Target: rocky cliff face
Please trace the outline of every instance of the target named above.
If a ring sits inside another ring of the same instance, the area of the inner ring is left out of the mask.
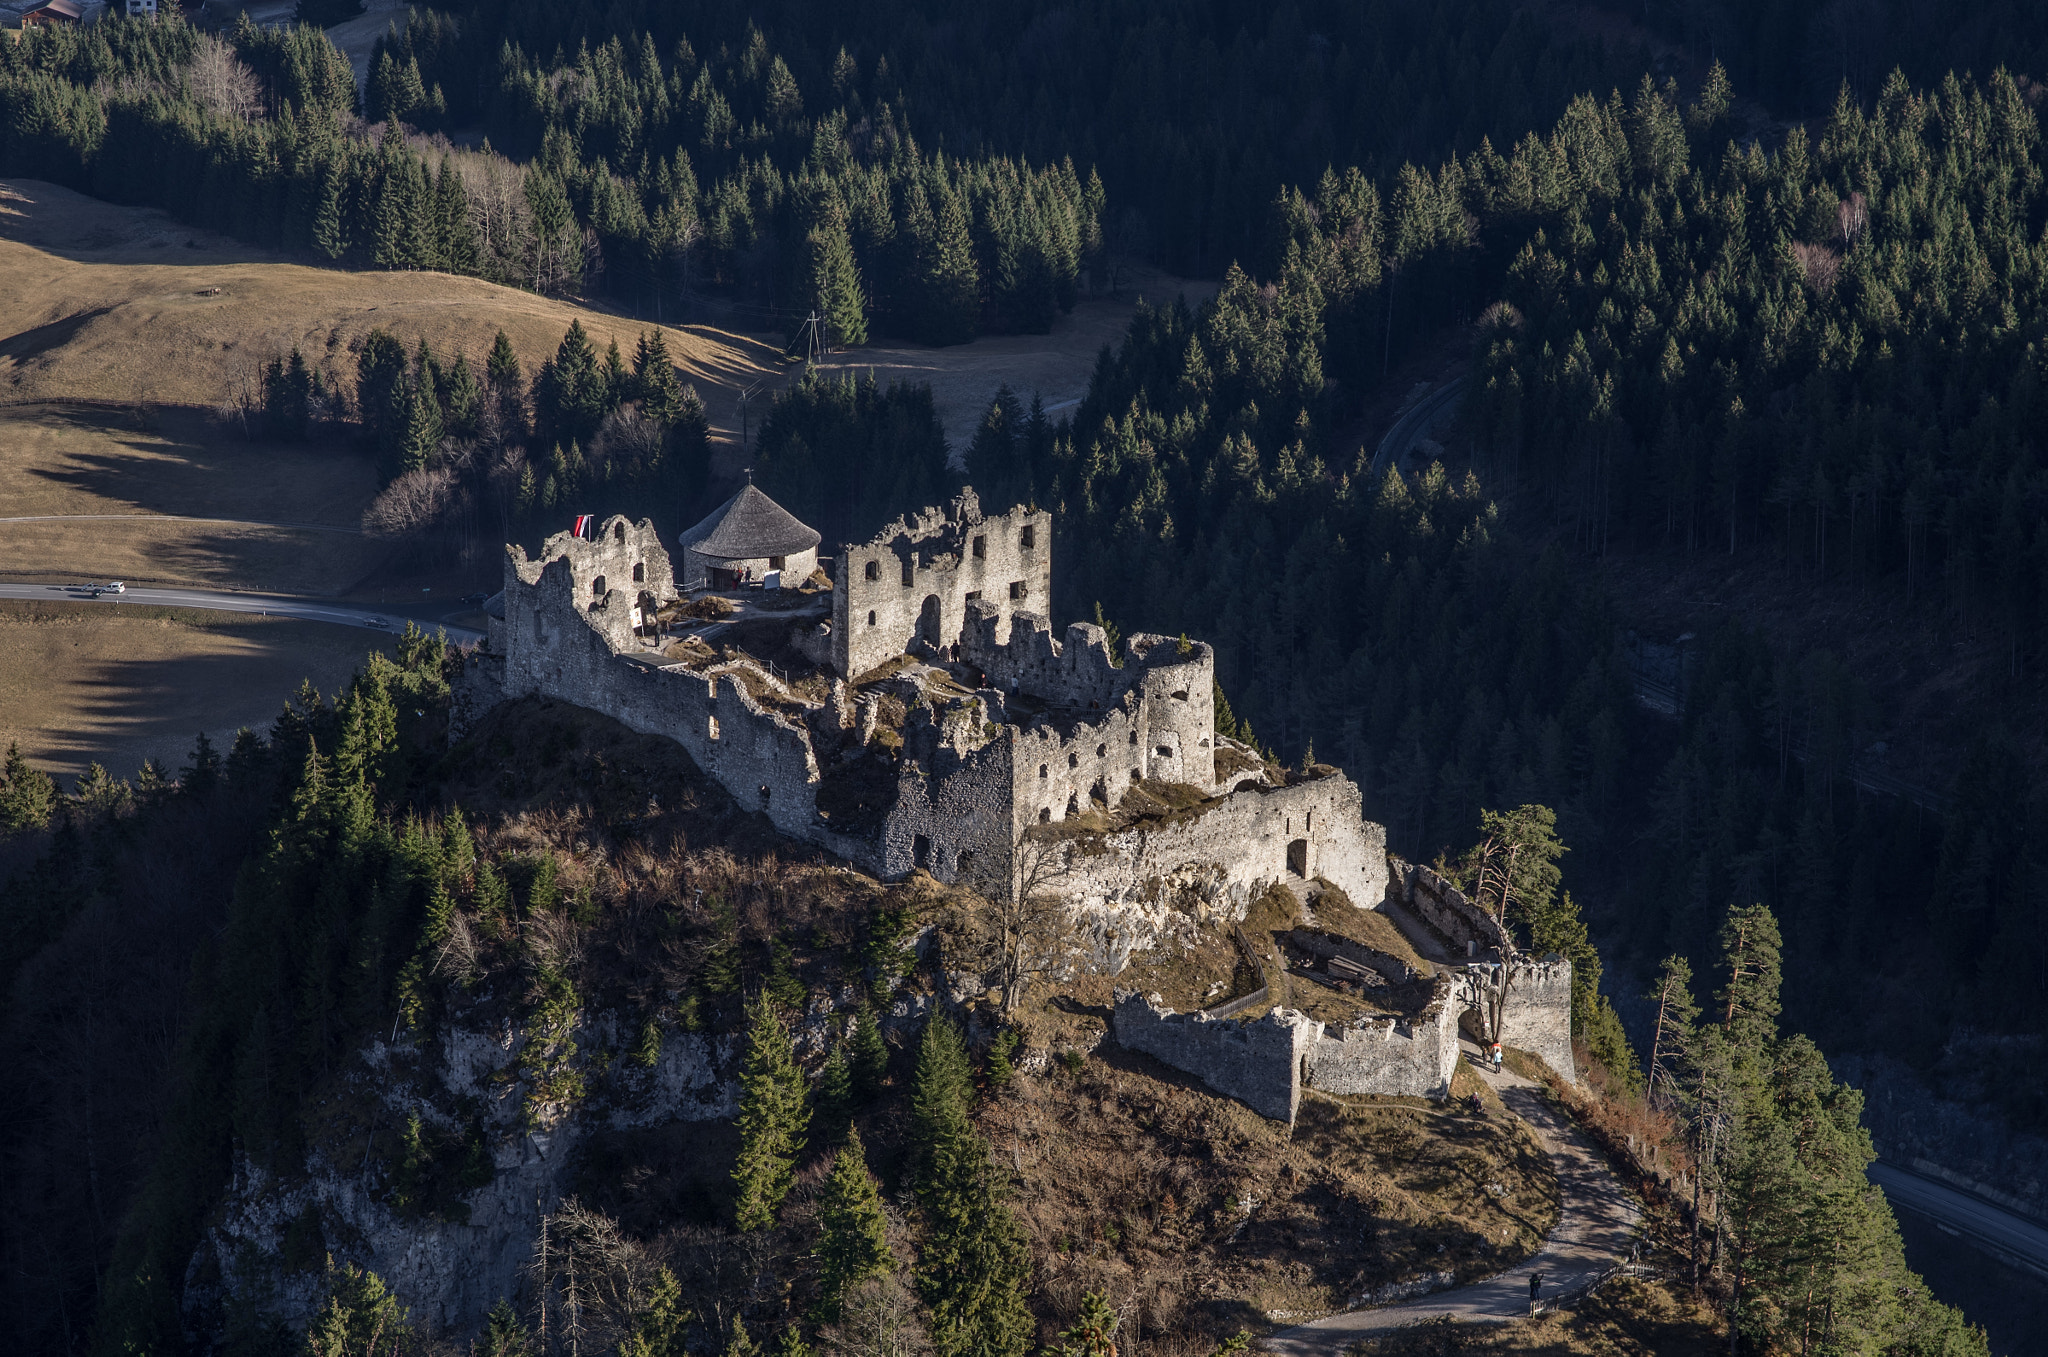
[[[321,1269],[328,1252],[379,1274],[416,1316],[441,1332],[473,1329],[497,1300],[514,1294],[541,1217],[569,1192],[574,1152],[593,1131],[730,1119],[736,1113],[740,1037],[671,1033],[650,1067],[617,1055],[631,1044],[616,1014],[578,1015],[574,1030],[592,1090],[585,1099],[534,1106],[518,1069],[522,1032],[452,1025],[422,1045],[376,1041],[360,1049],[320,1104],[305,1111],[309,1144],[303,1165],[290,1172],[268,1170],[238,1153],[232,1183],[190,1265],[186,1291],[187,1328],[193,1335],[221,1333],[229,1309],[251,1311],[301,1331],[324,1300]],[[477,1185],[449,1196],[439,1209],[420,1209],[420,1153],[407,1154],[411,1118],[419,1122],[411,1141],[439,1147],[437,1158],[459,1157],[453,1171]],[[829,1009],[806,1023],[823,1029]]]

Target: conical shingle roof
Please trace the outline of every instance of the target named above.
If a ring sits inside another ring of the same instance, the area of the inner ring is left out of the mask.
[[[749,482],[705,519],[680,536],[680,545],[710,559],[750,560],[793,555],[818,546],[822,537]]]

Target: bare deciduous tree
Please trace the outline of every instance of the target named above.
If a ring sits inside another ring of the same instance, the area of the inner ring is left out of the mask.
[[[254,117],[262,108],[262,86],[256,75],[241,62],[233,45],[210,33],[199,38],[187,76],[194,98],[216,115],[244,120]]]
[[[831,1357],[925,1357],[931,1350],[918,1305],[902,1275],[889,1273],[870,1278],[851,1290],[844,1302],[842,1319],[819,1333],[819,1347]]]
[[[994,975],[1003,1016],[1015,1011],[1031,978],[1054,972],[1071,956],[1071,909],[1058,886],[1072,871],[1060,840],[1026,831],[1014,843],[1008,881],[989,871],[972,882],[982,901],[963,918],[959,944],[982,975]]]
[[[401,475],[383,490],[365,511],[362,520],[363,530],[375,536],[396,538],[420,535],[439,522],[452,506],[457,479],[453,470],[445,465],[418,469]]]

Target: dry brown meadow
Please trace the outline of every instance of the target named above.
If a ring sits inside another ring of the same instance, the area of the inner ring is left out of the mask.
[[[224,752],[241,725],[264,731],[304,679],[332,696],[380,642],[361,630],[245,615],[109,604],[0,601],[0,749],[17,740],[31,763],[69,779],[97,760],[118,776],[131,776],[151,756],[175,773],[203,729]]]

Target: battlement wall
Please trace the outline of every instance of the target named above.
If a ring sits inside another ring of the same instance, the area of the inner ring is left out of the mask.
[[[495,662],[504,697],[542,695],[603,712],[637,732],[674,739],[747,810],[760,810],[788,837],[820,843],[845,856],[861,860],[861,846],[830,835],[817,818],[815,792],[819,771],[808,730],[795,717],[763,707],[734,677],[634,662],[630,652],[639,644],[625,621],[629,599],[617,587],[596,598],[595,582],[623,564],[639,563],[610,532],[617,519],[606,525],[605,543],[580,543],[564,534],[548,540],[554,558],[530,562],[518,546],[507,547],[502,659]],[[656,544],[645,563],[668,561]]]
[[[1175,1068],[1195,1074],[1218,1093],[1242,1101],[1264,1117],[1292,1123],[1299,1107],[1302,1056],[1321,1036],[1324,1025],[1291,1010],[1276,1009],[1253,1021],[1216,1020],[1203,1013],[1181,1015],[1161,1006],[1157,996],[1142,996],[1134,991],[1117,990],[1112,1020],[1113,1035],[1123,1047],[1148,1054]]]
[[[1287,885],[1301,898],[1310,880],[1321,876],[1354,900],[1382,898],[1386,889],[1385,828],[1362,819],[1359,788],[1340,774],[1281,787],[1234,792],[1198,808],[1141,822],[1118,832],[1033,836],[1050,855],[1048,888],[1072,902],[1093,964],[1119,971],[1132,952],[1156,946],[1189,923],[1241,921],[1250,905],[1274,885]],[[1020,759],[1020,772],[1036,767]]]
[[[1407,1096],[1446,1100],[1460,1054],[1459,1039],[1462,989],[1452,977],[1440,973],[1431,999],[1419,1014],[1360,1017],[1345,1027],[1326,1028],[1308,1048],[1303,1065],[1305,1083],[1318,1090],[1337,1095]]]
[[[1554,954],[1539,961],[1522,962],[1514,966],[1502,1015],[1503,1043],[1538,1055],[1567,1082],[1578,1083],[1572,1039],[1571,1016],[1572,967],[1569,960]],[[1497,982],[1499,965],[1467,966],[1475,1007],[1485,987]]]
[[[1398,897],[1451,944],[1456,953],[1471,956],[1497,955],[1507,950],[1507,940],[1496,920],[1471,902],[1461,890],[1428,867],[1393,860],[1392,885]]]
[[[1049,606],[1051,595],[1051,515],[1024,505],[1000,515],[985,516],[971,487],[944,507],[932,507],[894,522],[867,543],[847,546],[836,555],[834,565],[833,659],[835,668],[847,677],[863,674],[923,642],[940,648],[960,640],[970,602],[983,602],[993,609],[1000,625],[1017,612]]]

